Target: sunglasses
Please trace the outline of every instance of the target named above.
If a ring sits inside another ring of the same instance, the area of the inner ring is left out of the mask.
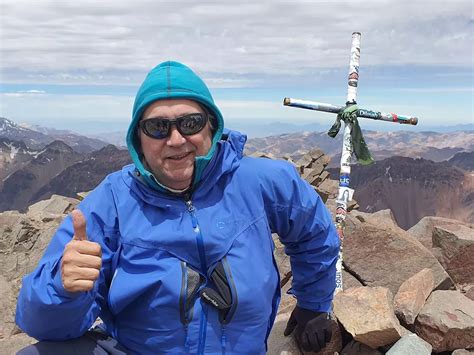
[[[191,114],[185,115],[172,120],[160,118],[151,118],[143,120],[138,123],[139,128],[149,137],[157,139],[164,139],[170,135],[171,126],[175,125],[179,133],[184,136],[193,135],[201,131],[206,125],[208,117],[205,113],[192,113]]]

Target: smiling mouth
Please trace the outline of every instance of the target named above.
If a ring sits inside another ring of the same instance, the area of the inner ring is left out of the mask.
[[[171,156],[167,158],[173,160],[179,161],[177,160],[181,160],[187,157],[192,153],[189,152],[187,153],[186,153],[179,155]]]

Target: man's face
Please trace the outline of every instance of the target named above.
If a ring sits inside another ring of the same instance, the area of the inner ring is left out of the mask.
[[[173,189],[181,190],[191,186],[194,169],[194,161],[196,156],[203,156],[207,154],[212,144],[212,134],[209,122],[207,122],[205,127],[199,132],[193,135],[186,136],[180,134],[175,125],[172,125],[170,133],[168,137],[161,139],[155,139],[148,136],[140,129],[141,148],[148,166],[160,183]],[[193,113],[204,113],[199,104],[190,100],[180,99],[172,100],[160,100],[153,103],[146,109],[142,116],[142,121],[151,118],[175,119],[182,116]]]

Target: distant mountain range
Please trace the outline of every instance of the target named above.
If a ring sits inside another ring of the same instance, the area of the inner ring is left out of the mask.
[[[390,207],[400,227],[407,229],[423,217],[429,215],[447,217],[474,223],[474,131],[461,131],[445,133],[427,132],[384,132],[364,131],[370,149],[376,160],[376,164],[366,167],[354,165],[351,177],[351,185],[356,191],[354,196],[363,211],[373,212]],[[49,197],[53,194],[75,197],[78,192],[90,191],[109,173],[131,162],[127,151],[101,141],[69,132],[33,127],[26,128],[6,119],[0,119],[0,211],[16,209],[22,211],[35,202]],[[282,134],[263,138],[249,139],[246,146],[246,154],[261,151],[280,157],[291,155],[295,160],[308,150],[319,148],[333,159],[329,169],[334,179],[338,179],[338,169],[342,138],[342,131],[334,140],[325,133],[307,132],[303,133]]]
[[[403,156],[413,158],[423,158],[438,162],[449,159],[459,152],[470,152],[474,150],[474,131],[459,131],[446,133],[430,132],[411,132],[407,131],[389,132],[363,131],[366,142],[375,160],[381,160],[393,156]],[[284,134],[262,138],[249,139],[246,147],[248,154],[257,151],[261,151],[273,154],[277,157],[282,157],[286,154],[298,156],[311,149],[319,148],[332,158],[330,168],[339,166],[340,157],[342,146],[342,132],[335,138],[331,138],[324,132],[306,132],[300,133]]]
[[[89,153],[108,145],[108,143],[104,141],[95,138],[91,138],[65,130],[57,130],[53,128],[48,128],[37,126],[26,127],[26,126],[17,124],[14,122],[6,118],[0,117],[0,137],[9,139],[15,141],[21,141],[30,149],[40,149],[56,140],[62,141],[79,153]]]

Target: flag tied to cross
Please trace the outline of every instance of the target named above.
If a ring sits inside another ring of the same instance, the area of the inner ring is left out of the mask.
[[[356,101],[359,75],[360,51],[360,42],[361,34],[355,31],[352,35],[352,42],[348,81],[347,100],[344,106],[335,105],[317,102],[288,98],[284,98],[284,105],[289,106],[337,114],[336,121],[328,132],[328,135],[334,138],[338,133],[341,127],[341,120],[345,124],[343,136],[343,142],[340,166],[340,175],[338,192],[338,196],[336,200],[336,208],[335,225],[341,244],[338,261],[336,267],[336,292],[343,290],[342,280],[343,258],[342,252],[343,248],[345,221],[348,203],[352,200],[354,190],[350,188],[351,159],[354,153],[359,163],[366,165],[374,163],[374,159],[370,153],[362,133],[358,120],[359,117],[411,125],[416,125],[418,121],[416,117],[363,109],[359,108]]]

